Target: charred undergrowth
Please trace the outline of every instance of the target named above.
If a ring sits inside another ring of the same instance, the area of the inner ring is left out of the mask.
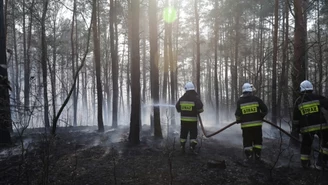
[[[78,127],[74,128],[59,128],[57,137],[51,137],[37,129],[28,129],[23,138],[13,137],[14,142],[18,143],[21,138],[26,142],[25,152],[21,152],[20,144],[9,148],[1,149],[0,170],[0,184],[79,184],[149,184],[154,185],[171,184],[175,185],[190,184],[284,184],[327,184],[327,171],[305,170],[300,168],[298,151],[290,147],[284,139],[264,138],[263,161],[244,164],[242,146],[225,142],[218,138],[199,138],[198,155],[193,154],[188,149],[185,154],[181,154],[179,144],[179,132],[172,128],[167,137],[161,140],[155,139],[147,127],[141,133],[141,143],[137,146],[129,146],[127,141],[128,133],[128,128],[123,127],[116,130],[106,129],[105,133],[98,133],[94,127]],[[226,168],[209,168],[207,164],[208,160],[224,161]]]

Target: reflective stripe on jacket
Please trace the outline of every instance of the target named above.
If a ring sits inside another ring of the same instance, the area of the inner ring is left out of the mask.
[[[307,126],[300,128],[300,132],[303,133],[313,132],[321,130],[325,130],[328,129],[328,124],[326,123],[324,124],[319,124],[308,126]]]
[[[243,122],[241,124],[241,128],[245,128],[252,127],[262,126],[262,121],[260,120],[256,120],[258,121]]]

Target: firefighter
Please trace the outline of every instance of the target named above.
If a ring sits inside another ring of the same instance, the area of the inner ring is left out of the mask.
[[[185,94],[180,98],[176,104],[176,106],[177,112],[181,113],[181,125],[180,136],[181,152],[184,153],[188,134],[190,133],[189,137],[190,139],[190,148],[195,154],[195,148],[197,144],[197,135],[198,127],[197,129],[198,114],[202,112],[203,112],[203,104],[199,96],[195,90],[194,84],[191,82],[187,82],[185,85]]]
[[[247,162],[251,160],[254,155],[256,160],[261,160],[262,138],[262,121],[268,112],[268,108],[260,98],[253,95],[253,92],[255,89],[252,84],[248,83],[244,83],[242,87],[242,94],[237,102],[237,106],[235,114],[236,118],[236,122],[241,124],[244,151],[246,158]]]
[[[301,152],[301,163],[303,168],[308,169],[311,165],[310,157],[312,144],[315,134],[319,137],[321,145],[321,149],[316,162],[316,167],[321,170],[323,167],[327,167],[328,153],[328,125],[324,116],[323,111],[328,108],[328,100],[324,97],[313,93],[313,86],[311,82],[307,80],[300,83],[300,95],[296,100],[294,109],[293,114],[293,121],[292,130],[297,133],[301,133],[302,139],[300,154]]]

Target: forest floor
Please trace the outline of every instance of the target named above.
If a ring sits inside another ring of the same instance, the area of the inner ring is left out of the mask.
[[[199,137],[199,143],[197,147],[198,155],[193,154],[188,149],[185,154],[181,154],[179,146],[179,128],[170,130],[169,134],[162,140],[156,140],[151,136],[149,127],[144,126],[140,135],[141,141],[138,146],[129,146],[128,141],[129,127],[121,127],[115,130],[107,127],[104,133],[98,133],[96,127],[76,127],[58,128],[57,136],[49,141],[41,129],[28,129],[21,140],[16,133],[12,136],[15,146],[0,150],[0,184],[12,185],[17,184],[21,185],[25,184],[90,185],[116,184],[121,185],[162,185],[166,184],[179,185],[187,185],[252,184],[263,185],[273,184],[277,185],[328,184],[328,172],[314,169],[303,170],[300,166],[298,149],[294,149],[288,146],[288,140],[285,136],[279,137],[264,137],[262,157],[262,162],[245,163],[241,143],[241,135],[228,131],[210,138]],[[21,144],[25,145],[25,150],[21,150]],[[210,165],[217,163],[222,164],[217,166]]]

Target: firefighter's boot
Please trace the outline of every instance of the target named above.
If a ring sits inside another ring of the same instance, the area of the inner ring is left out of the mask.
[[[319,154],[318,159],[317,159],[315,167],[317,168],[315,169],[322,170],[326,170],[328,169],[327,156],[327,155],[320,153]]]
[[[195,140],[191,140],[190,147],[191,151],[195,154],[197,154],[195,148],[196,150],[197,141]]]
[[[310,160],[301,160],[301,164],[304,169],[309,169],[311,166]]]
[[[253,151],[251,150],[245,150],[245,154],[246,158],[245,161],[251,161],[253,157]]]
[[[261,151],[257,151],[255,150],[254,152],[255,160],[260,161],[261,159]]]
[[[186,142],[180,142],[181,153],[184,154],[185,152],[185,146]]]

